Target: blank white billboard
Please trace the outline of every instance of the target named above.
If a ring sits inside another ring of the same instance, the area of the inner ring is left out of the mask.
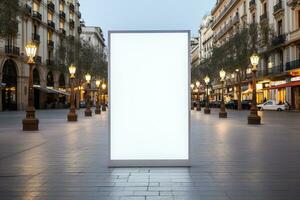
[[[190,158],[189,155],[189,139],[190,125],[189,119],[190,111],[189,107],[190,81],[190,70],[189,47],[190,35],[189,31],[146,31],[141,32],[135,31],[124,32],[118,31],[111,31],[109,35],[109,88],[110,98],[109,102],[110,106],[110,166],[188,166]]]

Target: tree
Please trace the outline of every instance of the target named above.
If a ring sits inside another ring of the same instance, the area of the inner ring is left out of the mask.
[[[18,26],[19,20],[18,22],[18,17],[20,13],[20,9],[19,2],[18,0],[1,0],[0,3],[0,39],[6,39],[10,40],[12,38],[17,36],[18,30]]]

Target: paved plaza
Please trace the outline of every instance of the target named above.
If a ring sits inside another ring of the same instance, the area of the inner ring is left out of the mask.
[[[122,200],[242,200],[295,200],[300,198],[300,113],[292,112],[266,112],[262,114],[263,126],[247,126],[247,119],[248,111],[228,111],[229,118],[220,120],[218,116],[218,110],[212,110],[212,115],[204,115],[203,112],[192,111],[192,168],[107,168],[108,150],[108,117],[107,113],[89,118],[83,117],[83,110],[79,111],[79,121],[75,123],[67,123],[66,118],[67,110],[37,111],[40,122],[40,132],[21,132],[21,120],[24,116],[24,112],[6,112],[0,113],[0,200],[19,199],[26,200],[30,199],[77,200],[103,199]]]

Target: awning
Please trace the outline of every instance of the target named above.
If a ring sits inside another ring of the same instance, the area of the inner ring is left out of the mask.
[[[69,93],[62,91],[47,87],[42,87],[39,85],[34,85],[34,88],[39,90],[45,93],[54,94],[60,94],[68,96],[70,95]]]
[[[241,93],[243,94],[249,94],[253,92],[253,89],[248,89],[245,91]],[[257,88],[256,93],[263,93],[263,90],[258,89]]]
[[[293,81],[295,82],[291,82],[275,86],[270,87],[269,89],[278,89],[288,87],[299,86],[300,85],[300,81]]]

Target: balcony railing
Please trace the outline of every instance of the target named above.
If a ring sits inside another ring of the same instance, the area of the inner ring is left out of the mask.
[[[35,33],[33,33],[32,36],[32,40],[36,42],[36,43],[40,43],[40,35]]]
[[[281,0],[273,7],[273,12],[274,14],[278,13],[278,12],[283,10],[283,4]]]
[[[215,35],[214,39],[217,40],[223,36],[232,26],[239,22],[239,16],[240,15],[236,14],[233,19],[230,20],[228,24],[227,24]]]
[[[287,3],[287,5],[293,8],[297,6],[298,2],[298,0],[288,0]]]
[[[65,4],[65,0],[59,0],[60,3]]]
[[[34,61],[35,59],[35,64],[42,64],[42,57],[40,56],[35,56]]]
[[[55,29],[55,24],[52,20],[48,20],[48,26],[53,29]]]
[[[213,28],[220,20],[221,19],[222,19],[228,11],[237,0],[230,0],[227,4],[223,9],[217,18],[213,21],[212,26]]]
[[[60,10],[59,16],[61,20],[65,20],[66,19],[66,15],[65,12],[61,11]]]
[[[256,1],[254,0],[250,0],[249,5],[249,9],[251,10],[255,8],[256,6]]]
[[[47,7],[49,11],[54,12],[55,12],[55,4],[53,2],[49,1],[48,2]]]
[[[5,53],[11,55],[19,56],[20,54],[20,48],[15,46],[7,45],[5,47]]]
[[[282,35],[279,35],[273,38],[272,40],[272,44],[273,46],[277,46],[285,43],[286,39],[286,35],[284,34],[280,34]]]
[[[54,48],[54,41],[50,40],[48,40],[48,47],[53,48]]]
[[[78,34],[81,34],[82,33],[82,29],[80,25],[78,28]]]
[[[286,71],[297,69],[299,69],[300,67],[300,60],[299,59],[297,60],[291,61],[286,63]]]
[[[70,19],[69,24],[70,28],[73,29],[74,29],[75,24],[74,20]]]
[[[263,21],[268,19],[268,17],[267,12],[263,14],[260,16],[260,21]]]
[[[81,19],[81,12],[79,10],[77,14],[79,19]]]
[[[40,21],[42,20],[42,16],[41,13],[40,13],[37,11],[33,11],[32,17]]]
[[[31,15],[32,10],[31,6],[30,6],[27,4],[24,5],[24,10],[25,14],[30,15]]]
[[[47,66],[53,66],[54,64],[54,60],[52,59],[47,59],[46,62]]]
[[[273,67],[268,69],[268,74],[271,75],[278,75],[283,73],[284,71],[284,69],[283,64],[279,64],[281,65],[275,66]]]
[[[70,11],[74,12],[75,11],[75,7],[73,3],[70,3],[69,7]]]

